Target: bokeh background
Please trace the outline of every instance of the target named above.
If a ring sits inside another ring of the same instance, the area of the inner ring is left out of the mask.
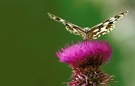
[[[116,28],[109,34],[103,36],[98,39],[101,40],[106,40],[113,47],[113,51],[112,60],[108,62],[108,64],[101,67],[109,74],[117,77],[114,78],[117,82],[109,86],[135,86],[135,27],[135,0],[0,0],[0,86],[65,86],[64,82],[70,81],[71,70],[67,64],[62,63],[58,62],[58,58],[56,57],[55,52],[62,47],[67,43],[71,43],[73,40],[75,43],[79,40],[81,40],[81,37],[73,35],[66,31],[63,25],[50,19],[47,14],[49,12],[61,17],[73,23],[82,27],[91,27],[113,16],[122,11],[129,10],[129,14],[115,24]]]

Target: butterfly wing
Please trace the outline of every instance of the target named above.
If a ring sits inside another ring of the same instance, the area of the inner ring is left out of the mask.
[[[91,29],[88,33],[88,38],[91,39],[96,39],[102,35],[106,34],[113,30],[114,26],[115,27],[114,23],[118,21],[119,19],[128,14],[128,11],[123,11],[125,12],[122,12],[111,18],[91,28]]]
[[[52,14],[48,13],[49,17],[54,20],[59,22],[65,25],[67,30],[68,31],[76,35],[80,35],[80,36],[84,37],[85,33],[82,28],[67,21],[59,17]]]

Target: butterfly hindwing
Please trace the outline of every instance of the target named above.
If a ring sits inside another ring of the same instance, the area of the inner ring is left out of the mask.
[[[87,38],[92,39],[96,39],[102,35],[106,34],[113,30],[114,26],[115,27],[114,23],[118,21],[119,19],[128,14],[128,11],[123,11],[125,12],[120,13],[117,15],[99,24],[91,28],[92,29],[88,32],[88,36],[90,36]]]
[[[59,17],[52,14],[48,13],[49,17],[54,20],[59,22],[65,25],[67,30],[68,31],[76,35],[79,35],[83,37],[85,34],[85,33],[82,28],[67,21]]]

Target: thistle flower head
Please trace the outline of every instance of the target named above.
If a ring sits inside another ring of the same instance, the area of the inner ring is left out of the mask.
[[[73,67],[78,66],[83,66],[96,65],[98,66],[105,63],[108,60],[110,60],[110,57],[112,53],[112,49],[111,48],[106,41],[100,41],[102,42],[96,41],[86,41],[82,42],[79,42],[76,44],[71,45],[73,46],[68,45],[64,47],[66,48],[62,48],[60,52],[59,50],[56,54],[59,58],[60,62],[64,62],[73,66]]]
[[[96,41],[87,41],[79,42],[76,44],[71,45],[67,45],[63,48],[57,52],[56,53],[57,57],[58,56],[60,62],[64,62],[65,63],[70,64],[71,68],[73,69],[72,80],[73,81],[66,83],[70,86],[108,86],[109,82],[113,80],[112,77],[102,71],[99,67],[99,66],[103,64],[107,61],[111,59],[110,57],[112,54],[112,50],[110,45],[105,41],[101,41],[94,40]]]

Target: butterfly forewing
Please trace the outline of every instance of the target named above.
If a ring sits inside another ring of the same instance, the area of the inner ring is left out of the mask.
[[[54,20],[59,22],[65,25],[67,30],[68,31],[76,35],[80,35],[80,36],[84,37],[85,33],[82,28],[78,26],[67,21],[59,17],[52,14],[48,13],[49,17]]]
[[[106,34],[113,30],[114,26],[115,27],[114,23],[118,21],[119,19],[128,14],[128,11],[123,11],[125,12],[120,13],[117,15],[111,18],[110,18],[107,20],[91,28],[91,29],[88,33],[88,34],[89,37],[87,38],[92,39],[96,39],[102,35]]]
[[[105,21],[97,25],[96,25],[90,29],[87,30],[86,28],[83,29],[80,27],[65,20],[52,14],[48,13],[49,17],[54,20],[59,22],[65,25],[67,30],[72,33],[76,35],[78,35],[82,36],[84,40],[96,39],[102,35],[106,34],[113,30],[114,26],[115,27],[114,23],[124,16],[128,14],[128,11],[123,11],[125,12],[120,13],[113,17],[112,17]]]

